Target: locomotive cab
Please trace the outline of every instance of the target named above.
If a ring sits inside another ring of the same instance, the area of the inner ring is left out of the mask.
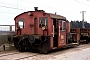
[[[58,48],[62,48],[66,46],[67,46],[68,43],[66,42],[71,39],[67,39],[67,34],[71,33],[70,32],[70,24],[68,20],[65,20],[67,19],[63,16],[49,13],[46,13],[46,12],[42,10],[38,10],[37,6],[36,8],[35,6],[35,11],[29,11],[22,13],[18,15],[14,18],[15,22],[15,36],[13,36],[13,39],[15,47],[20,51],[34,50],[39,50],[41,54],[42,53],[46,53],[51,50],[54,49]]]

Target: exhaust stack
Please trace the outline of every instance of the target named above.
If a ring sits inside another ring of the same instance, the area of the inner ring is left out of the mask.
[[[37,11],[38,11],[38,7],[34,7],[34,10]]]

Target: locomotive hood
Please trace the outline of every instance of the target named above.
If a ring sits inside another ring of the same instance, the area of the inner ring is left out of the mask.
[[[21,15],[29,12],[34,12],[32,11],[26,11],[28,12],[24,12],[18,15],[14,18],[15,21],[17,17]]]
[[[51,13],[47,13],[45,14],[49,14],[51,18],[59,19],[60,20],[66,20],[66,17],[59,15]],[[28,12],[24,12],[18,15],[14,18],[14,20],[19,16],[25,13],[32,12],[36,12],[34,11],[26,11]],[[40,11],[39,10],[39,12],[40,12]],[[45,12],[44,11],[44,13],[45,13]]]

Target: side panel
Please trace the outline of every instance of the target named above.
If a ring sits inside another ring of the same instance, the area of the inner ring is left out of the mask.
[[[58,22],[58,32],[59,34],[58,34],[58,48],[63,47],[66,45],[66,31],[61,31],[61,28],[62,28],[62,21],[60,21]],[[60,29],[59,28],[60,28]],[[59,31],[60,30],[60,31]]]
[[[49,19],[51,20],[48,20],[48,22],[52,22],[48,25],[48,35],[51,36],[50,39],[50,49],[53,49],[53,30],[54,32],[53,28],[54,30],[53,23],[53,19]]]
[[[70,33],[70,22],[68,21],[66,21],[66,32],[69,33]]]
[[[53,36],[51,36],[50,39],[50,50],[54,49],[53,48]]]
[[[70,32],[75,39],[76,40],[80,40],[80,28],[72,28],[71,27]]]

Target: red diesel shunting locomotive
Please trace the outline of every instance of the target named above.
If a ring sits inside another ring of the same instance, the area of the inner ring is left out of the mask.
[[[74,45],[78,45],[79,38],[78,40],[77,35],[76,33],[76,35],[70,34],[70,22],[63,16],[55,14],[47,13],[46,12],[42,10],[38,10],[38,7],[35,7],[35,11],[29,11],[22,13],[15,17],[15,36],[13,36],[13,39],[15,47],[20,51],[25,51],[35,49],[35,50],[39,50],[41,54],[42,53],[46,53],[51,50],[54,49],[56,49],[65,47]]]

